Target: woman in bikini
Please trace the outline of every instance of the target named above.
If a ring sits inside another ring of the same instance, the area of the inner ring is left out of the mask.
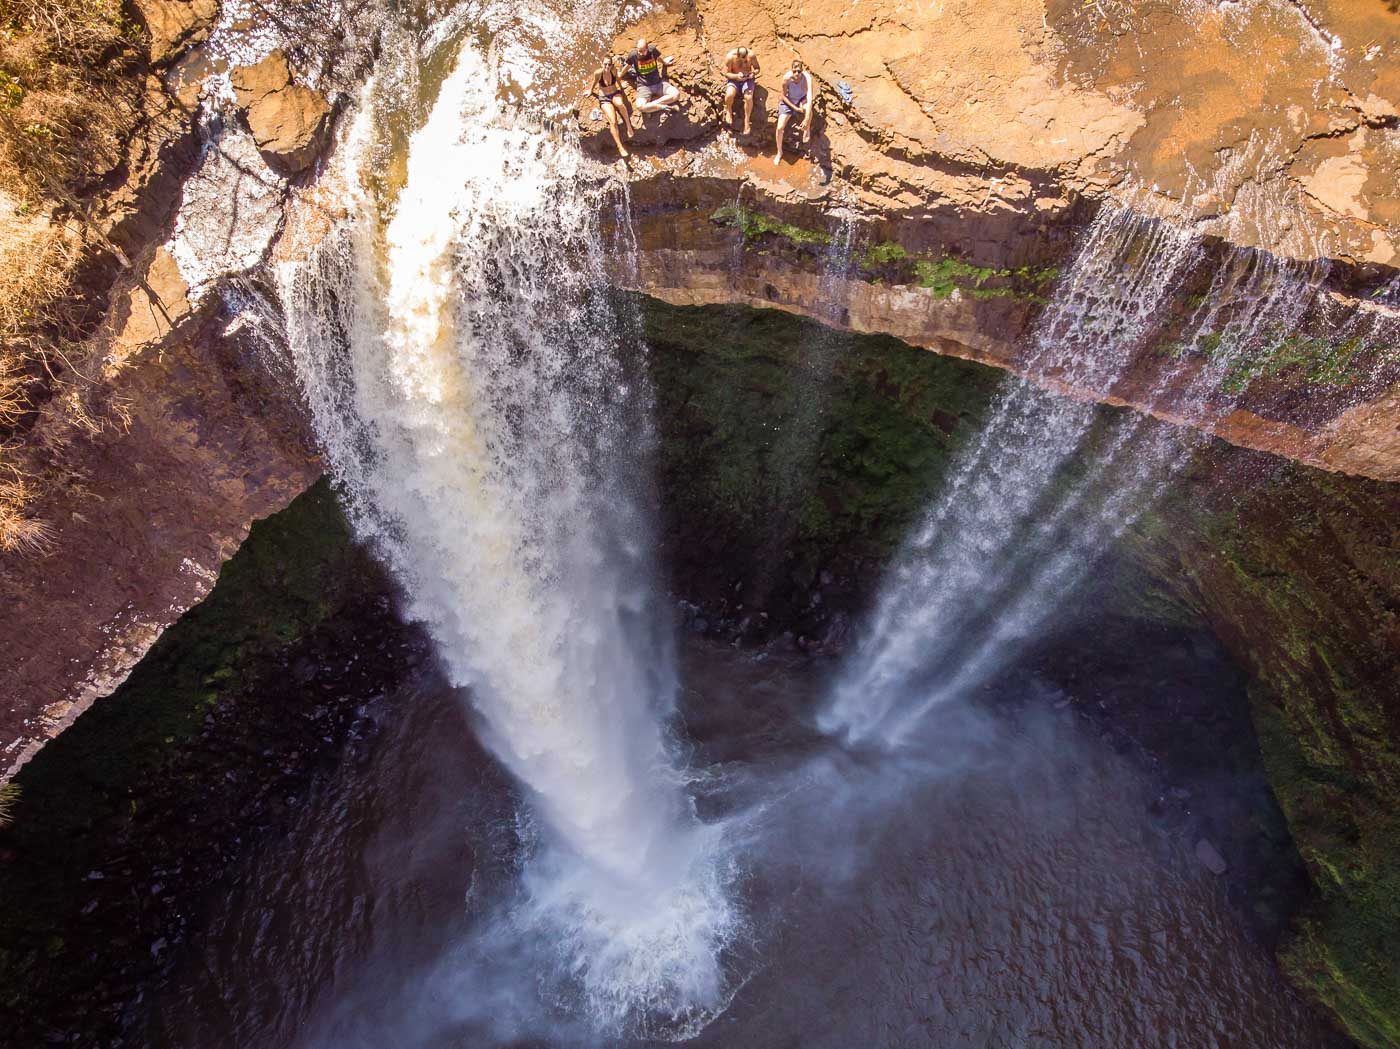
[[[812,117],[815,92],[810,74],[800,60],[794,60],[790,71],[784,75],[781,86],[780,108],[777,125],[775,166],[780,165],[783,155],[785,130],[792,117],[800,113],[804,116],[801,125],[803,144],[810,141]]]
[[[622,141],[623,134],[630,140],[632,136],[631,112],[621,79],[617,71],[620,64],[619,56],[609,56],[594,73],[589,92],[597,101],[602,112],[608,121],[610,130],[621,157],[625,159],[630,156]]]

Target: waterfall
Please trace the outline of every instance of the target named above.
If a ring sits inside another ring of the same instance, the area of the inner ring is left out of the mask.
[[[1110,545],[1155,499],[1173,472],[1189,456],[1191,436],[1134,413],[1105,422],[1095,402],[1046,393],[1044,385],[1109,396],[1144,350],[1170,345],[1182,354],[1210,346],[1193,369],[1171,368],[1141,399],[1184,407],[1207,427],[1229,408],[1219,395],[1233,365],[1279,331],[1288,332],[1318,298],[1325,265],[1292,263],[1259,252],[1237,251],[1213,272],[1208,290],[1185,319],[1174,320],[1170,308],[1178,288],[1206,259],[1205,249],[1189,231],[1127,210],[1104,208],[1092,224],[1038,324],[1024,369],[1035,382],[1010,381],[992,408],[990,419],[912,533],[878,599],[872,622],[841,674],[819,721],[824,730],[852,741],[896,746],[932,708],[985,682],[1052,618]]]
[[[724,1004],[723,952],[735,928],[714,829],[696,820],[664,728],[676,690],[668,617],[655,608],[650,524],[640,507],[646,396],[615,350],[632,333],[602,280],[605,244],[597,221],[611,191],[576,146],[499,103],[491,58],[468,40],[407,152],[406,178],[394,204],[384,203],[379,99],[413,93],[373,81],[341,147],[345,211],[309,258],[280,264],[277,275],[289,342],[324,451],[358,532],[373,544],[400,581],[410,617],[427,625],[453,682],[469,692],[483,738],[520,784],[539,840],[514,917],[524,933],[552,944],[557,968],[597,1025],[608,1028],[701,1022]]]

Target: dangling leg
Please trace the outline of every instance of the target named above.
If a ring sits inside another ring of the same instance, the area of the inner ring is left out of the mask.
[[[609,129],[621,157],[628,158],[629,154],[623,144],[619,129],[617,113],[610,101],[602,101],[601,105],[604,115],[608,121]]]

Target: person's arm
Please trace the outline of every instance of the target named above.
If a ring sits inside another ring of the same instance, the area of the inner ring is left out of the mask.
[[[749,74],[755,79],[761,72],[759,61],[755,55],[751,51],[749,56],[751,73]]]
[[[595,71],[588,90],[589,95],[596,97],[601,90],[601,84],[603,69],[600,68]]]

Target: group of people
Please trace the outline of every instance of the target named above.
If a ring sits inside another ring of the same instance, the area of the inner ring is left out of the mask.
[[[623,140],[632,138],[632,111],[623,83],[630,80],[635,94],[635,108],[638,113],[673,112],[681,105],[681,93],[667,73],[674,60],[643,38],[630,53],[607,57],[595,72],[589,89],[607,121],[621,158],[630,157]],[[794,118],[798,118],[803,143],[810,141],[816,92],[812,78],[800,60],[795,60],[781,80],[774,166],[782,162],[786,130]],[[723,75],[725,119],[731,126],[735,123],[734,106],[740,95],[743,99],[743,135],[750,135],[755,86],[761,70],[757,57],[746,47],[737,47],[726,55],[721,70]]]

